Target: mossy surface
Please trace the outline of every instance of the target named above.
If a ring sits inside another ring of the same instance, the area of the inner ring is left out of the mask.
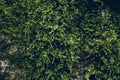
[[[116,80],[120,79],[119,75],[120,71],[120,38],[119,31],[120,27],[119,23],[120,19],[120,15],[113,11],[108,8],[110,7],[104,8],[108,5],[99,0],[89,0],[91,1],[83,0],[27,0],[0,0],[0,59],[8,59],[13,64],[14,64],[22,70],[25,75],[23,80],[73,80],[73,76],[81,74],[78,70],[78,65],[84,66],[84,78],[87,80]]]

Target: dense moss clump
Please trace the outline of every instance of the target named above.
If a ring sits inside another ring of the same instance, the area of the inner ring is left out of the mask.
[[[0,0],[0,60],[8,59],[11,63],[15,65],[22,71],[23,75],[22,79],[25,80],[72,80],[80,74],[84,74],[84,79],[89,80],[118,80],[120,71],[120,51],[119,22],[116,21],[120,19],[119,14],[109,11],[109,7],[106,8],[104,7],[106,4],[99,0],[90,0],[89,2],[86,0]],[[78,71],[79,65],[84,68],[83,71]],[[2,78],[8,76],[1,74]],[[118,16],[113,16],[116,15]]]

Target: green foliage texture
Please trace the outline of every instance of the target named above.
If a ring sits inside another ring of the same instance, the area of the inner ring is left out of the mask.
[[[101,0],[90,0],[90,2],[86,0],[0,0],[0,59],[7,59],[11,62],[19,67],[24,73],[23,80],[73,80],[72,75],[79,75],[80,71],[78,71],[78,65],[84,66],[84,75],[85,80],[119,80],[120,78],[119,73],[120,75],[120,30],[120,25],[119,23],[120,19],[120,15],[111,11],[107,8],[102,8],[104,7],[102,2],[98,2]],[[99,5],[96,6],[97,2]]]

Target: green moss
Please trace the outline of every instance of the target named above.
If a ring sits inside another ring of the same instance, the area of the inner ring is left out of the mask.
[[[113,15],[106,9],[101,11],[101,7],[94,10],[95,5],[90,8],[91,5],[88,6],[89,3],[96,4],[96,2],[88,2],[83,0],[79,1],[73,0],[54,0],[56,1],[50,0],[47,1],[43,0],[23,0],[25,1],[17,0],[19,1],[13,0],[7,1],[9,0],[1,1],[0,2],[0,33],[1,37],[0,38],[0,56],[6,57],[14,64],[15,64],[25,73],[24,80],[73,80],[72,75],[78,75],[79,71],[78,70],[78,64],[85,66],[85,78],[91,80],[96,79],[100,80],[105,79],[113,80],[111,79],[119,79],[118,75],[120,70],[119,67],[119,57],[120,59],[119,50],[119,35],[118,31],[119,27],[115,23],[116,20],[112,20]],[[78,61],[82,59],[84,61]],[[85,55],[81,57],[81,55]]]

